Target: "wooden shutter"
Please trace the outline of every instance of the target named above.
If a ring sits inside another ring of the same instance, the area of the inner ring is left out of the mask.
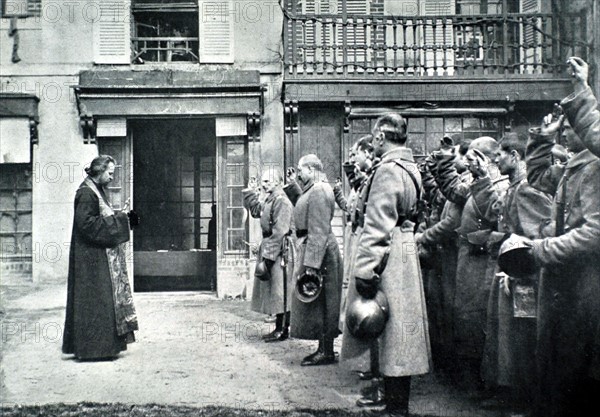
[[[94,62],[97,64],[129,64],[131,55],[130,10],[130,0],[109,0],[96,3],[98,13],[93,22],[94,54]]]
[[[452,46],[454,42],[453,38],[454,34],[453,26],[450,20],[440,19],[435,20],[436,28],[432,28],[433,19],[425,19],[426,25],[423,31],[423,40],[422,44],[430,46],[436,45],[438,48],[435,52],[431,49],[427,49],[424,54],[425,61],[424,62],[428,75],[443,75],[443,66],[453,68],[454,64],[454,54],[453,50],[447,50],[445,54],[442,48],[443,45]],[[423,8],[422,13],[425,16],[440,16],[455,15],[455,0],[425,0],[421,3]],[[432,67],[437,67],[436,72]],[[447,24],[444,29],[443,23]]]
[[[349,17],[346,33],[348,49],[347,52],[347,62],[351,63],[363,64],[366,61],[369,66],[371,51],[363,49],[362,45],[370,45],[373,43],[370,37],[371,32],[368,26],[365,32],[364,19],[356,19]],[[365,15],[369,14],[370,4],[370,0],[338,0],[338,13],[341,14],[343,10],[343,2],[345,4],[347,16],[358,15]],[[338,27],[338,45],[343,46],[343,26]],[[343,61],[343,52],[340,48],[339,51],[338,63]],[[361,44],[361,48],[356,46]],[[365,59],[365,51],[367,55]]]
[[[230,0],[199,0],[199,35],[200,49],[199,53],[200,63],[234,63],[234,33],[232,9],[232,5]]]
[[[526,19],[527,23],[521,22],[520,41],[521,45],[525,45],[521,49],[521,61],[524,65],[521,65],[521,73],[542,73],[541,61],[542,57],[542,48],[535,46],[541,42],[540,35],[534,28],[534,25],[541,26],[540,19]],[[541,12],[541,7],[540,0],[520,0],[520,13],[537,13]],[[534,66],[534,63],[539,65]]]
[[[321,23],[325,19],[321,19],[316,22],[310,21],[306,21],[305,35],[302,43],[305,45],[305,59],[307,63],[320,62],[332,62],[332,49],[327,48],[324,56],[323,45],[331,47],[333,43],[331,24],[325,25]],[[334,4],[332,8],[331,0],[302,0],[299,5],[301,8],[301,13],[305,15],[319,15],[332,13],[335,6]],[[300,36],[302,36],[302,30],[300,26]]]

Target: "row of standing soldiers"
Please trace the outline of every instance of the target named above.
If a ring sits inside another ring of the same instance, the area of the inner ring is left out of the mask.
[[[275,330],[264,337],[266,342],[278,342],[293,337],[320,341],[317,351],[303,359],[302,366],[334,364],[337,360],[332,340],[343,333],[341,359],[352,369],[362,369],[361,378],[374,378],[374,389],[366,391],[357,405],[384,405],[388,415],[408,415],[410,376],[431,372],[434,363],[466,388],[479,390],[483,395],[507,392],[508,401],[538,416],[578,416],[600,389],[600,262],[595,256],[600,248],[600,113],[587,81],[588,65],[577,57],[569,60],[576,91],[561,102],[566,116],[546,117],[540,128],[530,129],[527,142],[511,132],[498,141],[488,136],[458,143],[457,138],[443,138],[439,149],[417,164],[407,144],[407,123],[399,114],[387,114],[377,119],[371,135],[360,139],[352,148],[349,161],[343,165],[352,191],[345,198],[339,181],[333,189],[327,182],[317,155],[302,156],[296,170],[288,170],[288,185],[275,169],[263,174],[260,185],[267,197],[261,200],[255,180],[244,192],[245,205],[261,222],[263,237],[258,253],[259,265],[267,271],[269,280],[256,279],[251,309],[278,317]],[[345,314],[357,298],[374,298],[382,290],[389,304],[389,317],[383,333],[374,340],[357,339],[349,330]],[[519,236],[526,250],[525,264],[499,268],[498,257],[511,250],[512,236]],[[317,277],[323,288],[317,298],[308,303],[298,297],[296,281],[307,276]],[[343,262],[331,225],[336,202],[346,213]],[[554,139],[560,132],[571,155],[560,163]],[[510,275],[517,266],[527,271]]]

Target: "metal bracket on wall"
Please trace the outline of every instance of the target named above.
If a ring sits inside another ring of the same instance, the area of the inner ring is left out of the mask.
[[[344,121],[343,132],[345,133],[349,133],[350,129],[350,118],[349,118],[352,108],[351,103],[349,100],[345,101],[344,110],[344,116],[345,114]]]
[[[284,104],[284,115],[285,133],[290,133],[294,134],[298,132],[298,101],[286,101]]]
[[[93,117],[88,115],[83,115],[80,119],[80,124],[82,131],[84,142],[84,144],[96,144],[96,125],[95,121]]]
[[[30,137],[31,143],[36,146],[39,142],[39,138],[37,126],[39,124],[39,120],[36,118],[30,118],[29,121]]]
[[[247,115],[247,131],[248,139],[254,141],[260,141],[261,129],[261,117],[260,113],[256,112],[249,112]]]

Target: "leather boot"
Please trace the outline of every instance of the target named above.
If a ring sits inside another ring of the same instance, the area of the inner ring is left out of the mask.
[[[333,350],[333,339],[328,337],[323,337],[320,342],[321,350],[316,352],[316,355],[311,355],[307,357],[302,361],[301,366],[311,366],[328,365],[336,363],[336,359],[335,354]]]
[[[306,366],[305,363],[312,361],[314,357],[315,357],[321,353],[323,352],[323,343],[322,339],[319,339],[318,346],[318,350],[313,353],[309,355],[304,358],[301,364],[301,366]]]
[[[262,336],[261,338],[265,341],[275,338],[276,336],[278,337],[281,333],[283,329],[283,314],[277,314],[275,317],[275,329],[271,332],[267,334]]]
[[[267,343],[282,341],[286,340],[289,336],[289,330],[287,326],[284,326],[284,313],[276,314],[276,326],[274,332],[270,333],[262,339]]]
[[[369,388],[369,392],[363,395],[363,397],[359,398],[356,403],[358,407],[375,407],[385,405],[385,401],[384,386],[383,381],[379,379],[373,379],[372,384]]]
[[[265,343],[269,343],[283,341],[287,340],[289,337],[289,328],[285,327],[283,330],[277,331],[270,337],[265,339],[264,340]]]

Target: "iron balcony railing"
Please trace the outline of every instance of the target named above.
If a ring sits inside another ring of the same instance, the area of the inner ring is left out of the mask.
[[[324,14],[297,14],[285,12],[286,29],[284,33],[286,77],[313,78],[326,75],[355,77],[394,76],[449,76],[502,75],[550,74],[554,76],[564,76],[567,56],[576,55],[587,59],[589,47],[586,41],[586,18],[582,15],[536,13],[488,15],[402,16]]]
[[[199,50],[199,39],[196,37],[132,37],[133,58],[132,63],[149,62],[174,62],[178,61],[195,62],[199,62],[198,52]]]

